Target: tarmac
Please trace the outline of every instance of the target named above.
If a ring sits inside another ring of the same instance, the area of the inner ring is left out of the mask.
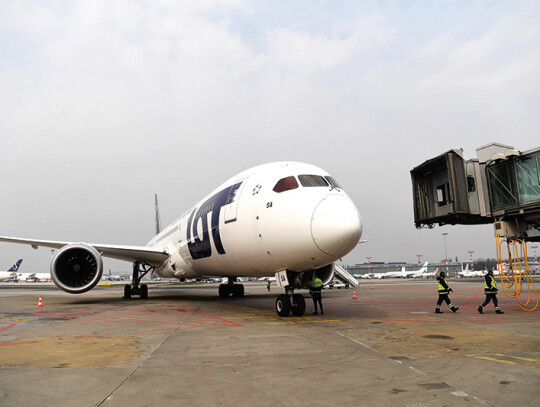
[[[362,280],[353,299],[353,288],[323,291],[324,315],[312,315],[312,303],[306,291],[307,311],[304,317],[278,317],[274,309],[275,297],[283,291],[274,286],[267,292],[266,283],[244,282],[246,297],[221,299],[217,294],[217,284],[181,285],[157,284],[150,287],[148,300],[122,299],[123,284],[100,286],[85,294],[69,295],[52,286],[36,283],[0,284],[0,406],[150,406],[156,403],[172,406],[463,406],[537,406],[540,398],[540,311],[526,312],[519,308],[516,301],[500,293],[498,297],[504,315],[496,315],[490,303],[482,316],[476,311],[483,298],[483,279],[448,281],[455,291],[449,296],[460,311],[454,314],[443,304],[443,315],[433,314],[437,297],[435,281],[398,280]],[[40,295],[44,307],[37,307]]]

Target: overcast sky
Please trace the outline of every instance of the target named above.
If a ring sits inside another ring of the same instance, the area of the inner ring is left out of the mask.
[[[227,178],[249,167],[272,161],[291,160],[316,164],[332,174],[345,188],[358,207],[364,221],[364,239],[369,240],[343,259],[345,264],[364,263],[368,255],[374,261],[417,261],[417,253],[433,263],[444,258],[443,232],[447,232],[448,255],[467,261],[471,249],[476,257],[496,257],[493,226],[459,226],[417,230],[414,226],[410,170],[428,159],[454,148],[464,148],[465,158],[474,158],[477,147],[496,141],[523,151],[540,146],[540,3],[536,1],[213,1],[39,1],[2,1],[0,17],[0,183],[4,195],[0,201],[0,235],[59,240],[144,245],[154,234],[154,192],[159,195],[163,225],[172,221]],[[45,271],[49,266],[51,250],[0,243],[0,269],[6,269],[23,256],[22,272]],[[129,271],[130,264],[106,260],[105,268]]]

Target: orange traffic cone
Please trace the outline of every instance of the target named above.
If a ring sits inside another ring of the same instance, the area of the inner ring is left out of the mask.
[[[39,298],[37,307],[43,307],[42,297],[40,296]]]
[[[353,293],[353,299],[357,299],[356,290],[354,290]]]
[[[371,289],[374,289],[373,282],[372,285]]]

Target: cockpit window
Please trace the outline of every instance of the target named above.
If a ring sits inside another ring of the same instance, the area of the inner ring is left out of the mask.
[[[273,187],[273,191],[279,193],[298,188],[299,186],[294,176],[289,176],[278,181],[274,188]]]
[[[340,185],[333,177],[328,176],[326,177],[327,181],[331,184],[329,185],[333,186],[334,188],[341,189],[343,188]]]
[[[299,175],[298,177],[302,186],[307,187],[321,187],[328,186],[328,183],[323,176],[315,175]]]

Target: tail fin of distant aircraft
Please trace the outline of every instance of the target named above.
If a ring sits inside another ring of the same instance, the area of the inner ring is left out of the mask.
[[[10,272],[17,272],[23,260],[24,259],[20,259],[7,271]]]
[[[161,231],[161,225],[159,213],[158,198],[156,193],[155,195],[155,221],[156,231],[156,235],[160,233]]]

